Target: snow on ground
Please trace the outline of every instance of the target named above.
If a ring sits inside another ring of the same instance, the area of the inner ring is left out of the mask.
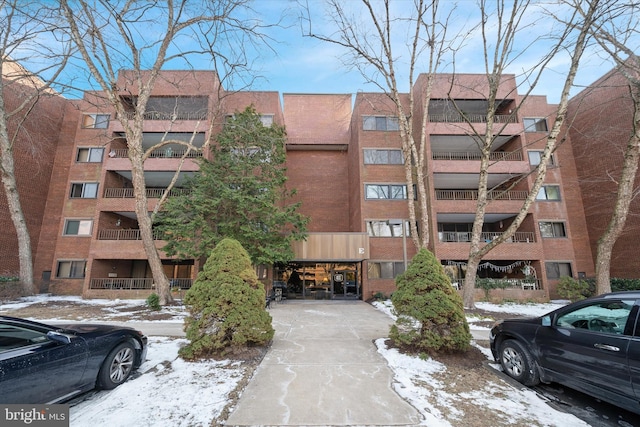
[[[70,426],[110,427],[115,426],[209,426],[212,420],[218,417],[228,402],[228,397],[235,389],[245,374],[245,369],[238,362],[224,361],[187,362],[178,357],[178,348],[187,340],[162,337],[151,337],[149,341],[147,360],[140,368],[137,376],[111,391],[102,391],[90,395],[88,399],[70,408]]]
[[[70,410],[71,426],[122,426],[127,425],[150,426],[207,426],[220,415],[230,399],[231,395],[247,372],[239,363],[229,361],[186,362],[178,357],[178,349],[186,340],[163,337],[150,337],[147,358],[136,376],[114,390],[89,393],[73,402]],[[395,375],[395,390],[421,412],[424,417],[423,425],[434,427],[455,427],[456,410],[445,417],[432,402],[453,408],[459,399],[469,399],[494,411],[496,415],[507,422],[526,421],[543,426],[588,426],[584,422],[571,415],[556,411],[549,406],[532,391],[525,388],[521,390],[488,378],[486,389],[455,394],[447,393],[435,375],[446,371],[446,366],[434,360],[408,356],[386,347],[383,337],[375,342],[379,353],[387,360]],[[4,303],[0,306],[0,314],[11,315],[11,311],[39,302],[54,301],[66,301],[81,304],[93,304],[107,307],[144,304],[143,300],[84,300],[78,297],[47,297],[37,296]],[[560,306],[556,304],[503,304],[477,303],[478,308],[488,311],[499,311],[521,315],[541,315]],[[375,307],[393,317],[390,302],[375,302]],[[174,321],[181,321],[185,313],[176,308]],[[473,329],[473,321],[487,320],[476,316],[468,318]],[[488,350],[475,344],[491,359]],[[56,319],[38,319],[43,322]]]
[[[574,427],[589,425],[572,415],[558,411],[552,408],[533,391],[525,388],[517,389],[507,384],[488,378],[483,389],[454,394],[448,393],[436,374],[446,372],[446,366],[432,359],[423,359],[402,354],[395,349],[387,348],[382,338],[375,341],[379,352],[386,359],[394,373],[394,385],[396,392],[420,411],[424,418],[422,424],[431,427],[447,427],[460,426],[455,421],[461,414],[456,411],[456,403],[462,399],[473,402],[477,405],[491,410],[496,419],[500,419],[505,425],[525,422],[531,425]],[[451,412],[446,418],[432,402],[437,402],[440,407],[448,408]]]

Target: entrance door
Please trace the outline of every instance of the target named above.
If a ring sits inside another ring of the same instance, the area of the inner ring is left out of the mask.
[[[358,287],[356,272],[353,271],[336,270],[332,272],[332,289],[334,298],[357,298],[359,294],[359,285]]]

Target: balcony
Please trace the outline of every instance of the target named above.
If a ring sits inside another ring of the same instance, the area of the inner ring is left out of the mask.
[[[180,158],[184,157],[189,158],[194,158],[203,157],[203,153],[200,151],[194,151],[192,150],[187,153],[187,150],[183,149],[176,149],[172,147],[157,149],[152,151],[149,156],[149,158]],[[128,158],[128,149],[114,149],[109,152],[109,157],[114,158]]]
[[[171,112],[150,111],[143,113],[143,119],[146,120],[178,121],[202,121],[208,119],[209,115],[207,111],[183,112]],[[135,112],[125,112],[124,117],[128,120],[133,120]]]
[[[496,289],[511,289],[534,290],[541,289],[540,283],[540,279],[530,278],[507,278],[503,279],[491,278],[480,278],[476,281],[486,281],[490,282],[491,288]],[[480,288],[483,286],[478,286],[478,283],[476,283],[476,288]]]
[[[105,188],[104,198],[134,198],[134,188]],[[149,199],[160,198],[166,193],[167,189],[150,188],[152,189],[146,188],[146,197]],[[170,190],[169,196],[179,196],[189,194],[191,190],[179,188],[174,188]]]
[[[439,232],[438,234],[440,242],[454,242],[461,243],[459,242],[467,243],[471,241],[472,233],[470,232]],[[535,243],[535,234],[532,232],[517,232],[504,242],[507,243]],[[503,234],[499,232],[481,232],[481,240],[488,243]]]
[[[436,200],[474,201],[478,199],[478,190],[435,190]],[[526,199],[529,193],[528,191],[508,191],[504,192],[500,191],[489,191],[487,195],[489,200],[502,200],[513,201],[511,200],[521,201]]]
[[[481,160],[482,153],[478,152],[464,151],[466,152],[437,152],[432,152],[432,160],[452,160],[475,161]],[[513,152],[491,152],[489,156],[490,161],[523,161],[523,156],[521,151],[515,151]]]
[[[103,229],[98,231],[98,240],[121,240],[134,241],[141,240],[140,231],[139,229]],[[164,240],[164,234],[154,229],[153,234],[154,240]]]
[[[89,289],[102,290],[150,290],[156,288],[153,282],[153,278],[95,278],[90,280],[89,285]],[[187,290],[192,286],[193,279],[181,278],[174,278],[170,279],[171,289]]]
[[[486,114],[467,114],[447,113],[445,114],[429,114],[428,116],[429,122],[434,123],[486,123],[487,119]],[[517,118],[513,115],[494,115],[494,123],[500,123],[504,124],[511,123],[517,123]]]

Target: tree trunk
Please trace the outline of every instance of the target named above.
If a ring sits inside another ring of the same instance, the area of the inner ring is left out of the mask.
[[[0,170],[2,182],[6,196],[9,212],[16,231],[18,243],[19,267],[19,277],[22,287],[22,293],[25,295],[33,295],[36,291],[33,276],[32,254],[30,237],[27,225],[21,205],[15,177],[15,166],[13,156],[13,149],[9,138],[5,112],[4,98],[0,95],[0,110],[2,114],[0,121]],[[0,91],[4,90],[1,84],[0,85]]]
[[[477,271],[479,265],[479,261],[475,258],[469,258],[467,264],[467,272],[471,271],[475,272],[473,274],[466,274],[463,287],[463,305],[465,309],[471,309],[475,308],[475,293],[476,277],[475,273]]]
[[[611,292],[610,273],[610,266],[613,248],[618,238],[622,234],[634,195],[635,182],[640,158],[640,96],[632,90],[632,97],[634,104],[633,126],[634,132],[630,137],[625,152],[623,166],[619,182],[616,201],[612,216],[607,228],[598,241],[596,264],[596,293],[600,294]],[[635,92],[640,92],[637,88]]]
[[[132,167],[132,181],[134,189],[135,203],[135,210],[138,222],[139,230],[143,245],[152,274],[156,290],[160,298],[159,305],[166,305],[173,302],[173,298],[170,291],[170,285],[163,268],[159,254],[155,244],[152,227],[152,221],[148,211],[148,200],[146,196],[146,187],[144,175],[144,162],[141,150],[141,138],[136,140],[134,136],[129,144],[129,156]]]

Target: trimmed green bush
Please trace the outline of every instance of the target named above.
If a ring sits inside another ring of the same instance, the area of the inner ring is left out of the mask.
[[[159,311],[161,308],[159,295],[155,293],[153,293],[147,297],[146,302],[147,306],[152,310],[155,311]]]
[[[640,290],[640,279],[632,279],[610,278],[611,287],[612,291],[625,291]],[[595,290],[595,284],[594,287]]]
[[[461,297],[454,289],[441,264],[431,252],[422,248],[414,257],[405,272],[396,278],[396,290],[392,296],[394,310],[398,317],[390,332],[390,337],[397,346],[412,352],[432,354],[451,352],[465,352],[470,349],[471,334],[465,316]]]
[[[579,301],[593,295],[593,293],[588,282],[584,280],[577,280],[568,276],[564,276],[559,281],[557,287],[557,292],[560,297],[574,301]]]
[[[189,314],[185,321],[185,331],[189,344],[180,349],[180,355],[187,360],[212,357],[222,357],[232,354],[240,354],[249,347],[267,344],[272,339],[274,332],[271,322],[271,317],[265,309],[265,294],[264,287],[258,280],[248,254],[239,242],[233,239],[225,238],[218,243],[192,286],[186,293],[183,301]]]

